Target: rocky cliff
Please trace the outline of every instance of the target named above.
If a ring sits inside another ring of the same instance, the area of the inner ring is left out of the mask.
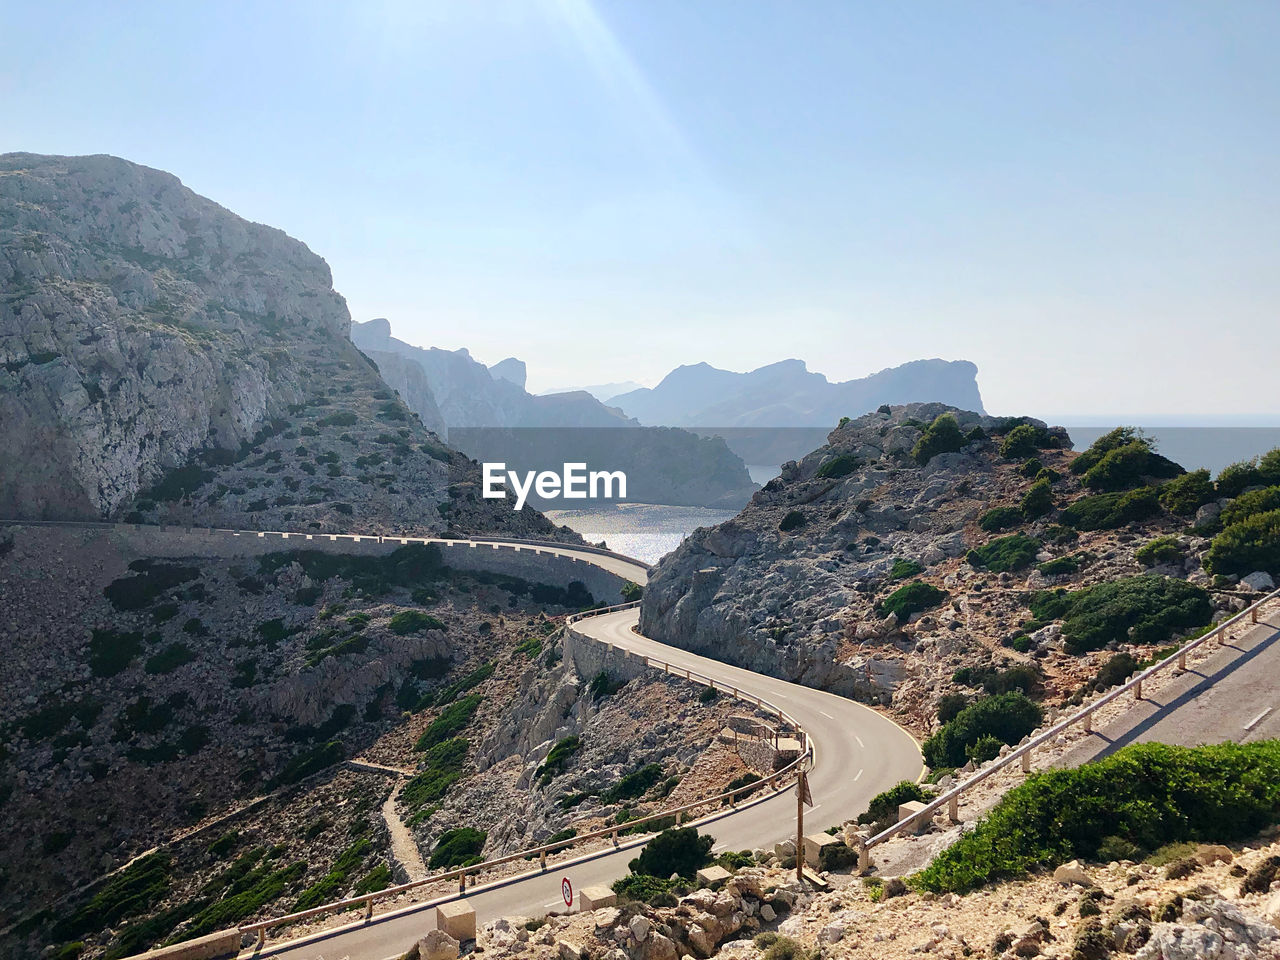
[[[475,467],[430,434],[429,393],[411,370],[390,371],[427,416],[427,426],[405,408],[348,340],[349,314],[323,259],[279,230],[247,221],[187,189],[172,175],[106,156],[68,158],[11,153],[0,157],[0,292],[0,481],[5,516],[30,519],[115,518],[322,530],[340,529],[413,531],[499,529],[551,536],[547,521],[477,497]]]

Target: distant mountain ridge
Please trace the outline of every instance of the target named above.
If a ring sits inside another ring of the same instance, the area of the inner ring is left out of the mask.
[[[642,384],[631,380],[601,384],[586,385],[578,387],[561,387],[538,391],[540,396],[578,392],[586,392],[603,402],[615,396],[637,390],[642,388]]]
[[[742,374],[717,368],[705,362],[677,367],[654,388],[642,388],[608,398],[607,403],[646,424],[703,428],[726,427],[832,427],[843,416],[859,416],[884,404],[938,402],[980,412],[984,410],[976,380],[977,366],[969,361],[917,360],[863,378],[833,383],[822,374],[809,371],[804,361],[789,358]]]
[[[756,490],[743,461],[718,438],[704,438],[686,430],[644,426],[584,391],[535,396],[524,390],[525,365],[514,357],[488,368],[463,349],[454,351],[413,346],[392,336],[389,320],[380,318],[351,325],[351,340],[377,364],[385,379],[426,423],[468,455],[479,460],[507,463],[509,469],[559,470],[565,462],[585,462],[590,469],[622,470],[628,477],[627,500],[678,505],[738,507]],[[573,506],[563,501],[542,501],[535,497],[530,502],[538,506]]]

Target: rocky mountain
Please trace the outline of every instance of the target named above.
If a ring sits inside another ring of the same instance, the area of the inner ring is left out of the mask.
[[[1026,417],[1002,420],[936,403],[882,409],[838,426],[823,446],[784,468],[734,520],[695,532],[657,565],[644,592],[639,629],[647,636],[753,669],[889,706],[923,736],[938,727],[937,704],[946,693],[968,698],[994,675],[1022,663],[1032,669],[1019,683],[1047,703],[1061,703],[1095,680],[1105,660],[1118,650],[1131,652],[1136,664],[1185,630],[1207,624],[1209,612],[1239,608],[1251,590],[1266,589],[1280,568],[1280,547],[1272,533],[1270,561],[1251,537],[1263,537],[1280,512],[1254,516],[1280,494],[1242,493],[1253,484],[1280,483],[1280,453],[1212,483],[1206,472],[1185,473],[1128,430],[1113,431],[1083,454],[1072,453],[1066,432]],[[1068,600],[1035,599],[1035,591],[1062,588],[1085,609],[1107,596],[1088,592],[1101,583],[1123,595],[1124,615],[1109,607],[1109,619],[1134,625],[1176,605],[1185,613],[1146,628],[1099,630],[1078,638],[1089,618],[1073,620]],[[1237,524],[1213,539],[1222,509]]]
[[[408,405],[428,423],[444,422],[450,444],[481,461],[500,461],[519,471],[552,469],[558,472],[564,462],[585,462],[589,469],[621,470],[628,476],[628,501],[685,505],[738,507],[756,490],[744,465],[718,437],[701,437],[684,430],[643,426],[584,391],[536,396],[524,390],[524,363],[510,358],[490,369],[466,352],[414,347],[392,336],[389,321],[378,319],[352,325],[352,341],[377,363]],[[424,396],[405,373],[406,365],[420,369],[431,392]],[[553,502],[534,499],[531,503],[543,507]],[[572,507],[571,502],[556,500],[555,506]]]
[[[859,379],[833,383],[821,374],[808,371],[804,360],[787,359],[743,374],[722,370],[705,363],[677,367],[652,389],[643,388],[611,397],[608,402],[644,423],[694,427],[829,427],[844,416],[855,416],[885,404],[934,401],[974,410],[982,410],[975,365],[967,361],[917,360]]]
[[[420,414],[411,414],[348,339],[350,316],[323,259],[277,229],[246,221],[186,188],[172,175],[108,156],[66,157],[0,155],[0,291],[0,486],[5,517],[34,519],[134,519],[286,529],[391,531],[498,530],[551,536],[555,529],[541,517],[478,498],[477,468],[434,435],[430,393],[415,370],[388,363],[388,373]]]
[[[632,381],[622,381],[602,384],[588,385],[577,387],[560,387],[540,391],[540,395],[549,395],[581,391],[586,392],[602,401],[608,401],[610,398],[642,388],[642,384]]]

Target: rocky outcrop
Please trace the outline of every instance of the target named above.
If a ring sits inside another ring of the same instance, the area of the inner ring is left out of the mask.
[[[406,410],[348,339],[349,314],[323,259],[281,231],[244,220],[183,186],[175,176],[112,157],[52,157],[10,153],[0,158],[0,441],[0,487],[5,517],[29,519],[120,519],[288,529],[418,532],[510,529],[530,535],[557,536],[546,520],[478,497],[478,469],[429,432],[441,423],[422,378],[406,365],[389,364],[389,373],[419,414]]]

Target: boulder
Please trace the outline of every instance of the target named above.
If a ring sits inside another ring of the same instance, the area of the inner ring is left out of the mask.
[[[1054,880],[1065,885],[1074,884],[1087,887],[1094,885],[1092,879],[1077,859],[1056,867],[1054,874]]]
[[[1256,571],[1242,578],[1239,585],[1246,587],[1255,592],[1270,592],[1275,590],[1275,582],[1271,575],[1262,571]]]
[[[631,934],[638,943],[643,941],[648,937],[652,930],[652,924],[645,916],[637,914],[633,916],[629,924],[629,929]]]
[[[556,943],[557,952],[560,960],[584,960],[584,952],[582,947],[578,944],[568,940],[561,940]]]
[[[460,953],[460,942],[441,930],[436,929],[428,932],[417,944],[419,960],[456,960]]]

